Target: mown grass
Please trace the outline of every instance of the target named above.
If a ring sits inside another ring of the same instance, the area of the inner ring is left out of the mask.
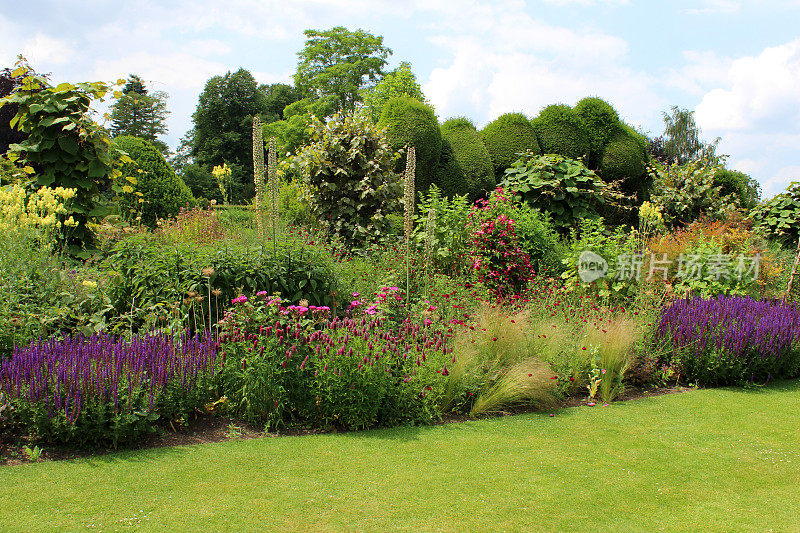
[[[394,429],[314,436],[270,438],[130,452],[64,462],[51,462],[0,468],[0,529],[13,531],[96,530],[249,531],[287,530],[316,531],[510,531],[514,530],[587,531],[797,531],[800,527],[800,431],[797,413],[800,383],[794,380],[755,390],[731,389],[702,390],[617,403],[609,407],[563,409],[554,413],[531,414],[431,427]]]

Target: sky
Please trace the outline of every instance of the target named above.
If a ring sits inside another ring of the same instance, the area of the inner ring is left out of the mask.
[[[134,73],[146,80],[149,89],[168,92],[169,132],[164,139],[173,150],[189,128],[199,95],[208,78],[245,67],[260,83],[291,82],[306,29],[326,30],[339,25],[380,35],[391,50],[389,69],[407,60],[441,121],[460,115],[470,118],[479,128],[505,112],[520,111],[533,118],[549,103],[574,104],[584,96],[598,96],[612,103],[624,121],[654,136],[664,132],[663,113],[673,105],[692,110],[706,142],[721,137],[717,153],[728,154],[727,166],[748,173],[760,182],[766,199],[800,179],[800,0],[539,0],[298,0],[84,1],[0,0],[0,67],[12,66],[20,52],[38,72],[51,73],[51,82],[114,81]]]

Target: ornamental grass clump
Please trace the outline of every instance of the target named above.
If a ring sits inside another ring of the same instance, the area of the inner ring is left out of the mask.
[[[747,297],[720,297],[709,299],[697,298],[677,301],[662,311],[654,339],[665,344],[665,363],[672,366],[687,381],[705,385],[720,385],[765,382],[773,379],[797,377],[800,373],[800,309],[798,305],[779,301],[757,300]]]
[[[129,441],[154,430],[156,420],[180,420],[208,401],[216,356],[216,343],[212,335],[207,332],[201,335],[161,333],[134,337],[127,340],[104,334],[68,336],[60,340],[35,341],[26,347],[17,347],[10,359],[0,360],[0,391],[13,403],[15,420],[21,423],[38,439],[78,444],[115,445]]]
[[[554,405],[557,397],[557,377],[551,370],[549,365],[539,357],[534,349],[534,339],[528,333],[531,327],[528,312],[509,314],[507,310],[498,306],[484,305],[477,313],[474,325],[470,326],[457,335],[454,345],[454,355],[449,368],[449,379],[443,397],[443,410],[448,411],[466,412],[472,415],[501,412],[519,406],[542,408]]]

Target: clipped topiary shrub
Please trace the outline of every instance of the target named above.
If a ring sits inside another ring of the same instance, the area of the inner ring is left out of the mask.
[[[504,171],[508,168],[519,158],[519,154],[530,151],[540,155],[541,151],[535,132],[529,120],[522,113],[506,113],[485,126],[481,132],[481,137],[491,157],[497,179],[502,178]]]
[[[574,108],[575,114],[582,120],[588,135],[590,152],[587,166],[595,170],[599,167],[605,146],[621,125],[619,117],[612,105],[598,97],[586,97],[578,102]]]
[[[601,161],[600,170],[601,177],[608,183],[620,180],[622,192],[629,194],[635,194],[639,204],[647,199],[647,194],[651,181],[647,172],[646,165],[649,160],[646,147],[646,143],[643,137],[631,128],[623,125],[610,139],[605,147]]]
[[[735,170],[723,169],[716,173],[714,184],[721,186],[721,194],[726,195],[733,194],[739,198],[741,206],[746,209],[751,209],[758,205],[761,192],[759,183],[746,174]]]
[[[119,136],[114,139],[114,143],[128,154],[134,162],[126,164],[122,169],[122,176],[133,177],[135,182],[123,179],[124,184],[121,202],[121,215],[139,214],[143,223],[153,226],[157,219],[176,215],[182,207],[194,207],[196,201],[187,185],[174,172],[158,149],[148,141],[132,136]]]
[[[433,108],[413,98],[401,97],[393,97],[384,105],[378,125],[380,129],[385,128],[385,134],[395,151],[399,150],[408,145],[414,146],[416,153],[416,190],[426,190],[433,183],[442,150],[442,137]],[[401,172],[405,167],[405,153],[402,158],[396,163],[396,171]]]
[[[455,171],[441,176],[447,180],[438,183],[445,196],[466,195],[474,200],[485,191],[493,188],[495,184],[494,170],[492,160],[473,123],[465,118],[454,118],[445,122],[441,128],[443,143],[447,143],[452,150],[452,157],[448,156]]]
[[[583,121],[572,108],[564,104],[554,104],[545,107],[537,117],[531,121],[542,153],[547,154],[557,154],[569,159],[577,160],[588,156],[590,152],[590,141],[588,132]]]

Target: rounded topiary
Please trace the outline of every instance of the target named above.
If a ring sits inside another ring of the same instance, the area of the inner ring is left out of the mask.
[[[123,188],[121,203],[121,210],[124,217],[132,213],[139,213],[143,222],[150,225],[154,224],[157,219],[175,215],[184,207],[193,207],[196,202],[190,190],[181,178],[177,176],[158,149],[146,140],[131,136],[119,136],[114,139],[115,144],[129,155],[133,162],[125,164],[122,169],[122,176],[120,184]],[[125,180],[130,176],[134,180]]]
[[[447,180],[437,183],[445,195],[449,196],[465,194],[474,199],[481,195],[484,191],[493,189],[495,183],[494,168],[488,151],[482,141],[473,123],[465,118],[454,118],[445,122],[441,127],[443,143],[447,143],[452,151],[452,159],[456,172],[446,176]]]
[[[507,113],[500,116],[485,126],[481,132],[481,138],[489,153],[494,167],[496,177],[502,177],[505,170],[511,166],[513,162],[520,158],[519,154],[529,151],[539,154],[541,153],[535,132],[529,120],[522,113]]]
[[[546,106],[532,122],[542,153],[547,154],[556,154],[571,159],[582,159],[590,154],[590,141],[586,127],[580,117],[568,105],[560,104]]]
[[[582,121],[587,131],[590,149],[588,167],[596,170],[599,167],[605,145],[620,127],[620,119],[614,108],[606,101],[598,97],[586,97],[578,102],[574,108],[574,112]]]
[[[434,180],[436,169],[439,163],[442,147],[442,138],[437,119],[431,106],[425,104],[413,98],[403,97],[393,97],[387,101],[383,108],[377,128],[385,129],[385,134],[391,144],[393,149],[397,151],[409,145],[414,146],[416,154],[416,190],[426,190]],[[405,167],[406,161],[405,154],[397,163],[396,170],[400,173]]]
[[[600,170],[601,176],[606,183],[610,183],[614,181],[621,181],[621,190],[627,194],[636,194],[639,204],[646,199],[650,182],[646,168],[648,157],[644,138],[630,127],[623,125],[614,133],[606,145],[601,159]]]

